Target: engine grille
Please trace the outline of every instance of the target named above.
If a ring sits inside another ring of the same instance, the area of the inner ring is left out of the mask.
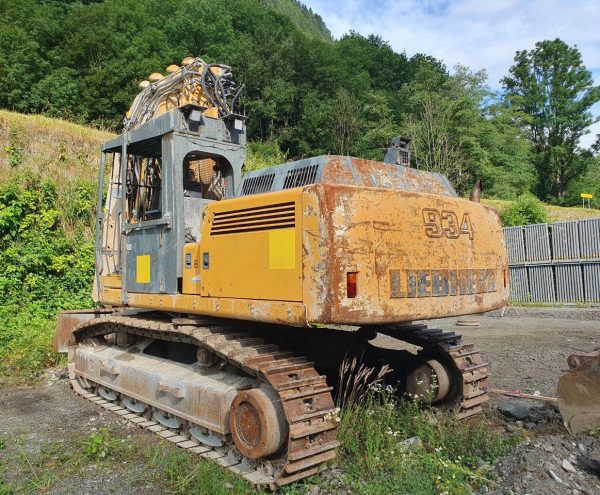
[[[305,185],[315,183],[318,167],[318,165],[313,165],[289,170],[285,178],[283,189],[287,189],[304,186]]]
[[[289,228],[295,228],[295,202],[287,202],[263,206],[215,213],[210,232],[210,236],[267,230]]]
[[[242,189],[242,194],[243,196],[247,195],[258,194],[267,192],[271,191],[272,186],[275,178],[275,174],[273,172],[272,174],[262,175],[254,177],[244,179]]]

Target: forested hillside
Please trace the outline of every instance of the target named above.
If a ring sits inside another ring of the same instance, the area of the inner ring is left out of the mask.
[[[238,82],[247,84],[240,107],[248,116],[249,138],[292,159],[324,153],[338,153],[380,159],[391,137],[400,133],[412,138],[413,165],[446,174],[462,194],[477,178],[482,178],[488,195],[510,200],[530,191],[542,199],[567,204],[577,204],[582,187],[594,194],[598,188],[598,162],[589,151],[577,149],[577,140],[591,120],[588,107],[600,98],[577,50],[555,39],[529,52],[519,52],[515,66],[505,79],[503,95],[490,92],[484,72],[475,73],[464,67],[450,68],[424,53],[411,56],[393,51],[382,38],[350,33],[333,42],[321,18],[294,0],[108,0],[91,2],[14,0],[0,0],[0,107],[28,113],[40,113],[118,131],[122,116],[139,88],[137,84],[149,74],[192,54],[231,65]],[[542,85],[526,85],[532,70],[541,75]],[[558,111],[570,121],[550,121]],[[550,87],[550,95],[540,95],[541,89]],[[534,137],[547,135],[549,139],[536,141]]]
[[[298,0],[262,0],[266,5],[276,12],[284,15],[290,19],[294,24],[298,28],[305,34],[327,40],[332,40],[332,36],[324,21],[318,14]]]

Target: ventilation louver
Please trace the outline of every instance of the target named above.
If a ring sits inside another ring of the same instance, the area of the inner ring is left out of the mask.
[[[312,165],[294,169],[288,171],[285,178],[283,189],[289,189],[303,186],[309,184],[315,183],[318,167],[318,165]]]
[[[295,227],[295,202],[288,202],[277,204],[215,213],[210,232],[211,236],[227,234],[241,233],[265,230],[291,228]]]
[[[273,172],[272,174],[262,175],[254,177],[244,179],[242,189],[242,194],[243,196],[268,192],[271,190],[274,181],[275,175]]]

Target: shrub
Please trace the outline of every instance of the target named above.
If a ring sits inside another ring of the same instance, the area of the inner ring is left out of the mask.
[[[245,166],[243,171],[248,172],[261,169],[275,165],[285,163],[287,158],[285,153],[281,151],[278,144],[273,141],[256,141],[248,143],[248,154]]]
[[[55,315],[59,310],[89,307],[93,304],[90,296],[94,270],[93,241],[86,239],[85,232],[90,230],[93,218],[84,211],[90,206],[84,202],[91,190],[86,183],[76,184],[72,194],[74,200],[70,207],[64,207],[53,183],[27,172],[0,186],[0,385],[29,382],[41,374],[43,368],[58,363],[58,356],[52,351],[51,344],[55,326]],[[66,224],[71,227],[69,237],[62,226]]]
[[[8,157],[9,166],[12,168],[18,167],[22,163],[25,144],[25,132],[23,128],[17,125],[11,125],[9,129],[8,141],[8,145],[4,146],[4,150]]]
[[[500,211],[500,216],[504,226],[516,226],[532,224],[545,223],[549,222],[548,214],[542,202],[530,195],[524,195]]]

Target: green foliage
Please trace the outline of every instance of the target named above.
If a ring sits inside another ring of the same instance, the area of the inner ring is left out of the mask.
[[[504,226],[516,226],[532,224],[545,223],[549,222],[548,214],[542,202],[531,195],[524,195],[500,211],[500,216]]]
[[[82,447],[84,455],[90,460],[101,460],[107,457],[115,449],[117,442],[106,427],[101,427],[98,431],[94,431],[82,440]]]
[[[56,364],[58,357],[51,351],[51,341],[55,326],[55,314],[62,309],[72,309],[91,306],[90,289],[94,271],[93,244],[83,234],[90,229],[93,210],[89,202],[95,186],[77,180],[70,191],[69,205],[65,208],[53,182],[30,173],[25,173],[0,186],[0,383],[16,383],[32,380],[41,373],[43,367]],[[66,231],[67,225],[70,230],[69,237]]]
[[[486,195],[510,200],[533,190],[544,201],[550,194],[565,204],[577,204],[573,189],[592,164],[592,155],[575,148],[591,117],[588,109],[600,96],[581,60],[579,52],[559,40],[539,42],[534,50],[518,52],[511,72],[505,80],[506,98],[489,92],[484,72],[473,73],[459,65],[451,75],[441,61],[423,54],[396,53],[382,37],[351,32],[334,41],[320,17],[297,0],[165,0],[105,0],[90,2],[0,0],[0,106],[27,112],[36,112],[119,130],[123,115],[140,89],[136,83],[191,54],[232,65],[236,80],[247,85],[239,101],[239,110],[248,114],[248,141],[276,144],[287,160],[332,153],[380,160],[392,137],[401,133],[413,138],[414,165],[447,175],[459,193],[466,194],[475,179],[482,178]],[[9,147],[10,162],[16,166],[20,163],[20,146]],[[250,153],[247,170],[262,166]],[[272,150],[264,163],[278,154]]]
[[[347,483],[352,484],[354,493],[410,493],[415,495],[440,493],[469,494],[473,491],[472,487],[490,483],[488,472],[481,469],[482,461],[492,463],[513,449],[519,442],[519,436],[507,436],[492,429],[484,419],[468,424],[449,414],[440,414],[415,402],[397,402],[392,392],[378,389],[369,394],[365,402],[342,411],[339,437],[342,443],[342,462],[347,473]],[[405,445],[402,441],[417,436],[421,441],[412,445]]]
[[[576,46],[572,48],[559,39],[538,42],[533,50],[518,51],[515,57],[515,63],[510,69],[510,75],[503,79],[508,102],[522,114],[520,121],[523,127],[529,129],[529,137],[535,149],[534,161],[538,174],[538,195],[543,199],[550,195],[562,199],[570,183],[585,172],[591,161],[591,153],[578,149],[578,141],[586,132],[587,127],[594,122],[590,108],[600,100],[600,86],[594,86],[592,74],[583,64],[581,54]]]
[[[287,158],[276,142],[270,141],[260,142],[262,141],[257,141],[248,143],[247,152],[247,158],[244,169],[245,172],[253,171],[280,164],[285,163]]]
[[[589,161],[589,165],[585,173],[573,180],[566,192],[563,198],[561,198],[560,204],[569,205],[577,205],[582,206],[580,193],[588,193],[594,195],[590,202],[590,207],[600,209],[600,156],[597,156]]]
[[[322,18],[310,8],[297,0],[261,0],[275,11],[288,17],[293,23],[297,27],[302,31],[313,37],[322,38],[330,41],[332,38],[331,33],[325,24]]]
[[[411,138],[412,157],[416,167],[437,172],[447,176],[460,193],[466,193],[477,178],[482,179],[486,194],[502,198],[513,198],[530,188],[533,176],[529,162],[529,147],[521,131],[512,124],[513,117],[511,110],[500,104],[494,103],[494,95],[486,85],[486,72],[473,73],[463,66],[457,66],[453,74],[444,78],[433,65],[423,65],[416,74],[414,81],[402,88],[401,92],[406,103],[406,111],[402,123],[402,133]]]
[[[14,492],[11,487],[6,486],[2,479],[0,477],[0,495],[12,495],[15,493]]]
[[[21,165],[23,157],[25,137],[24,129],[15,125],[11,125],[9,129],[8,140],[8,144],[3,148],[8,157],[8,163],[11,168],[15,168]]]

